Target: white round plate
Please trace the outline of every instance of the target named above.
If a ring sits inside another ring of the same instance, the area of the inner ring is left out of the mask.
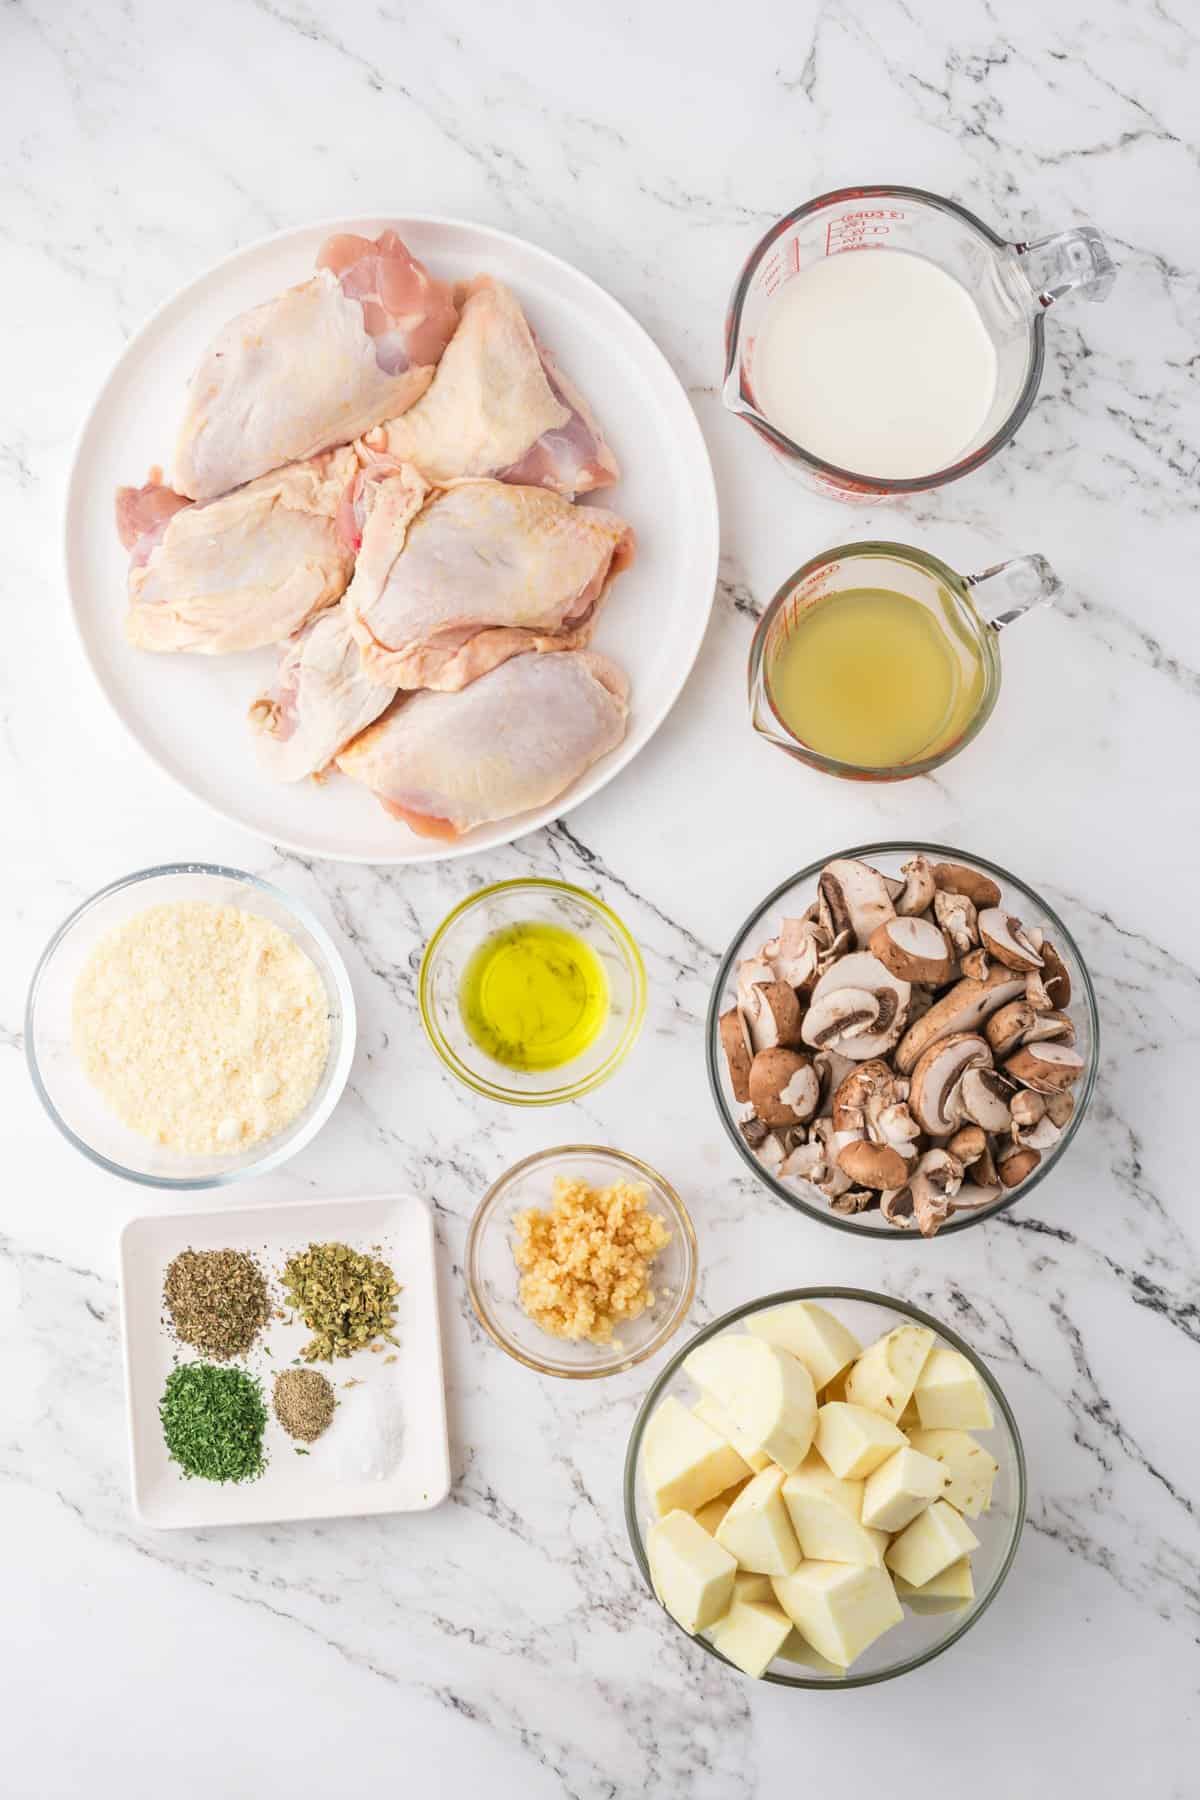
[[[69,481],[66,514],[66,567],[72,607],[85,652],[108,699],[138,743],[168,774],[219,814],[277,844],[313,857],[386,864],[430,862],[502,845],[549,822],[603,787],[647,742],[672,707],[699,652],[717,577],[718,519],[714,478],[702,435],[684,390],[661,352],[625,309],[586,276],[545,251],[499,230],[433,216],[382,216],[317,223],[278,234],[225,260],[167,302],[136,335],[114,367],[82,429]],[[273,674],[277,650],[217,658],[135,652],[124,638],[127,557],[113,527],[113,492],[119,484],[139,484],[155,462],[168,470],[188,378],[208,341],[229,318],[307,278],[322,240],[336,230],[373,235],[390,223],[437,275],[458,281],[486,271],[512,286],[538,332],[596,411],[622,467],[621,483],[595,497],[627,517],[638,535],[638,559],[617,581],[600,618],[594,645],[624,667],[632,682],[629,728],[623,743],[548,807],[480,828],[453,844],[419,838],[389,816],[367,791],[337,775],[324,784],[276,785],[259,771],[246,723],[247,706]]]

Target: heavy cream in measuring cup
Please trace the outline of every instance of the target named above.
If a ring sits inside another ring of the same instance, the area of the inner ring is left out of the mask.
[[[872,249],[837,253],[800,270],[785,283],[769,306],[753,354],[753,381],[757,403],[766,418],[803,450],[852,473],[889,479],[920,478],[952,465],[976,439],[993,402],[997,375],[997,354],[976,305],[964,287],[930,260],[908,252]]]

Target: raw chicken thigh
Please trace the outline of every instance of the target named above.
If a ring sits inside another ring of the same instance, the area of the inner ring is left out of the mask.
[[[616,666],[595,653],[516,656],[458,693],[419,693],[398,698],[391,709],[336,758],[342,771],[374,792],[387,811],[423,836],[452,840],[482,823],[506,818],[552,801],[625,736],[627,680]]]
[[[467,286],[459,328],[447,348],[427,393],[404,415],[367,434],[364,448],[413,464],[432,482],[467,476],[491,476],[524,485],[544,486],[569,497],[616,482],[619,468],[584,402],[567,384],[533,334],[513,293],[486,275]]]
[[[343,748],[382,713],[394,697],[394,688],[374,686],[367,678],[342,605],[323,612],[286,646],[274,686],[251,704],[249,718],[260,760],[267,773],[284,782],[295,782],[325,770]]]
[[[128,584],[130,607],[125,623],[127,638],[137,649],[215,654],[248,650],[283,641],[344,592],[354,559],[335,528],[339,504],[357,466],[353,450],[344,448],[265,476],[226,496],[204,504],[192,504],[152,478],[142,489],[118,489],[116,500],[118,531],[131,556]]]
[[[588,642],[597,610],[614,575],[633,559],[633,532],[617,514],[598,508],[577,507],[552,492],[478,478],[429,489],[415,470],[404,466],[397,474],[365,470],[357,482],[357,504],[363,516],[361,549],[345,603],[368,675],[403,689],[458,690],[521,651],[575,649]]]
[[[385,420],[403,414],[427,389],[438,361],[458,322],[450,286],[430,277],[393,230],[385,230],[376,241],[345,235],[330,239],[319,255],[316,276],[229,322],[210,345],[189,385],[185,415],[175,452],[174,487],[197,501],[210,499],[267,472],[349,442]]]

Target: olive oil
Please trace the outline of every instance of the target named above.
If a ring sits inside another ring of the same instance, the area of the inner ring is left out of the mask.
[[[526,921],[507,926],[489,935],[474,951],[463,974],[459,999],[463,1024],[474,1041],[487,1055],[508,1068],[534,1070],[558,1068],[574,1060],[594,1042],[609,1014],[609,986],[602,962],[588,943],[565,928],[542,921]]]
[[[767,693],[782,723],[800,740],[823,756],[874,771],[904,765],[940,751],[963,732],[978,708],[985,688],[980,650],[962,626],[949,594],[939,612],[900,592],[879,588],[847,589],[798,609],[771,655],[766,674]]]

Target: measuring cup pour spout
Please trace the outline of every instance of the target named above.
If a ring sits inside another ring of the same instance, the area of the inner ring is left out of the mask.
[[[1045,558],[1038,554],[1030,554],[1010,559],[976,574],[965,577],[965,583],[976,597],[980,612],[992,628],[999,631],[1038,606],[1052,604],[1062,589],[1062,583]],[[993,584],[991,593],[979,600],[977,590],[986,584]]]

